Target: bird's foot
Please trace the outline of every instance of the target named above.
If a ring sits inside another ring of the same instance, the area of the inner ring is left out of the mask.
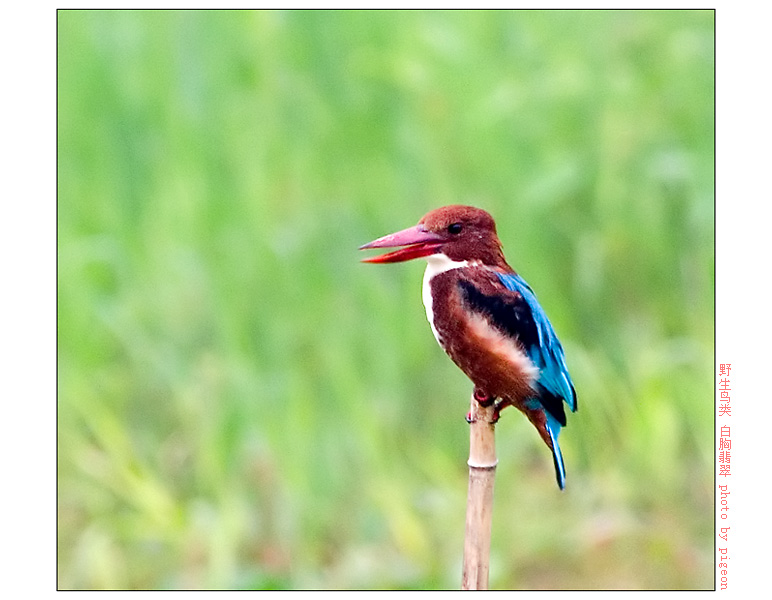
[[[492,418],[492,422],[495,423],[499,421],[501,411],[508,406],[513,405],[510,401],[500,398],[495,400],[494,406],[494,410]]]
[[[473,394],[474,399],[478,402],[481,406],[486,407],[490,406],[495,400],[495,396],[491,396],[479,388],[475,387]]]
[[[479,388],[475,387],[473,395],[474,400],[483,408],[488,408],[495,404],[496,397],[488,394]],[[466,421],[470,424],[476,421],[472,411],[469,411],[466,415]],[[495,424],[498,420],[499,416],[499,411],[495,409],[493,419],[491,422]]]

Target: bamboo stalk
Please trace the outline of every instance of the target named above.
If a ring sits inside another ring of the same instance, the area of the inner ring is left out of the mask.
[[[462,590],[488,590],[490,545],[491,535],[494,485],[496,465],[494,407],[492,402],[486,406],[480,404],[473,393],[469,418],[470,432],[469,478],[462,580]]]

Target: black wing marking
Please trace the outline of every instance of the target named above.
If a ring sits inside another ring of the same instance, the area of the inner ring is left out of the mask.
[[[530,349],[540,345],[539,331],[530,306],[519,292],[508,290],[503,294],[488,295],[484,293],[471,281],[464,279],[458,279],[462,297],[469,308],[486,316],[492,325],[507,335],[516,338],[522,346],[524,352],[530,356]],[[552,393],[537,382],[536,385],[537,397],[547,411],[564,427],[567,422],[562,397]]]

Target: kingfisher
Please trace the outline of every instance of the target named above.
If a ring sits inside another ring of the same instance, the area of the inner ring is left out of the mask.
[[[440,346],[473,383],[475,399],[484,406],[494,405],[494,423],[498,420],[501,410],[511,405],[519,409],[535,427],[552,453],[558,486],[564,490],[566,474],[563,457],[558,442],[559,433],[566,424],[565,403],[573,413],[577,408],[577,397],[567,366],[563,348],[546,314],[529,285],[506,262],[493,218],[488,212],[472,206],[452,205],[435,209],[425,215],[417,225],[385,236],[364,245],[359,249],[400,248],[388,253],[363,259],[366,263],[392,263],[421,258],[427,261],[423,282],[422,297],[430,327]]]

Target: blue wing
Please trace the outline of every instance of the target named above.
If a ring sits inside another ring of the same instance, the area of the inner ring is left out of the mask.
[[[528,308],[537,335],[526,348],[529,357],[540,370],[540,375],[536,385],[541,388],[540,390],[567,403],[572,412],[577,410],[576,392],[568,371],[562,346],[547,316],[529,285],[517,274],[496,274],[505,287],[520,294]],[[565,425],[565,420],[560,418],[560,414],[555,414],[560,424]]]
[[[577,407],[576,393],[568,371],[562,346],[549,320],[531,288],[518,274],[497,274],[500,280],[509,290],[517,292],[521,296],[531,313],[531,319],[536,330],[536,336],[530,336],[530,343],[526,348],[529,357],[540,370],[540,375],[536,385],[540,393],[538,398],[529,399],[527,403],[531,409],[543,409],[546,417],[546,426],[550,436],[557,481],[560,489],[564,489],[566,475],[564,463],[558,440],[561,426],[566,424],[565,413],[562,408],[562,401],[566,402],[572,411],[576,411]]]

